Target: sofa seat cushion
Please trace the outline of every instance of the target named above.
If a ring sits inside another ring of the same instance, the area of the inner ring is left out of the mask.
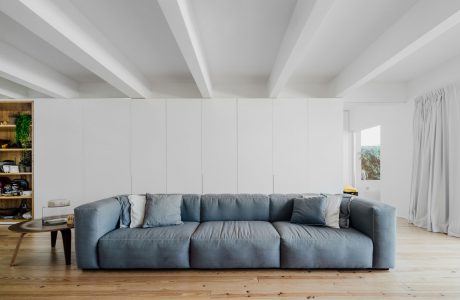
[[[98,243],[99,264],[101,268],[190,268],[189,260],[190,238],[200,223],[194,222],[183,222],[185,224],[169,226],[150,228],[117,229],[108,233],[101,238]]]
[[[194,268],[213,269],[220,268],[275,268],[280,266],[280,255],[279,251],[280,243],[280,238],[277,232],[271,223],[263,221],[212,221],[201,223],[192,236],[191,241],[191,266]]]
[[[281,268],[372,268],[373,244],[371,239],[365,235],[352,228],[342,229],[294,224],[287,222],[274,222],[273,224],[281,238]]]

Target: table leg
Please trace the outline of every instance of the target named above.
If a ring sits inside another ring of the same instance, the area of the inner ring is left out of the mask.
[[[51,231],[51,247],[54,248],[55,248],[57,236],[57,231]]]
[[[27,233],[21,233],[21,234],[17,243],[14,254],[13,255],[10,265],[10,266],[14,266],[15,260],[17,256],[20,246],[21,243],[23,238],[26,234]]]
[[[62,229],[64,230],[60,230],[62,236],[63,242],[64,251],[65,257],[66,265],[70,265],[71,263],[71,230],[69,229]]]

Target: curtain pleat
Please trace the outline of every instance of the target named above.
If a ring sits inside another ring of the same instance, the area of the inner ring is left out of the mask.
[[[459,158],[460,142],[459,130],[460,120],[460,105],[457,96],[457,87],[452,85],[448,87],[439,89],[415,99],[413,127],[413,162],[409,219],[413,224],[431,231],[448,233],[455,236],[460,236],[460,208],[458,196],[460,191],[460,171],[460,162]]]

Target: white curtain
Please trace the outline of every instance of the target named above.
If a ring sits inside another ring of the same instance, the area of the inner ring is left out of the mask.
[[[457,85],[452,85],[426,94],[415,99],[414,124],[413,164],[412,177],[410,211],[409,219],[411,223],[434,232],[441,232],[460,237],[460,108],[459,89]]]

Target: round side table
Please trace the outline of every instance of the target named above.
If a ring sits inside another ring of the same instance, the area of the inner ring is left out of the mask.
[[[60,231],[62,236],[66,265],[71,265],[71,230],[75,226],[66,224],[58,225],[54,225],[48,226],[42,225],[42,219],[38,219],[34,220],[26,221],[11,225],[8,229],[14,232],[21,233],[18,241],[11,261],[10,266],[14,265],[22,240],[25,235],[30,233],[51,232],[51,247],[55,248],[57,235],[58,231]]]

